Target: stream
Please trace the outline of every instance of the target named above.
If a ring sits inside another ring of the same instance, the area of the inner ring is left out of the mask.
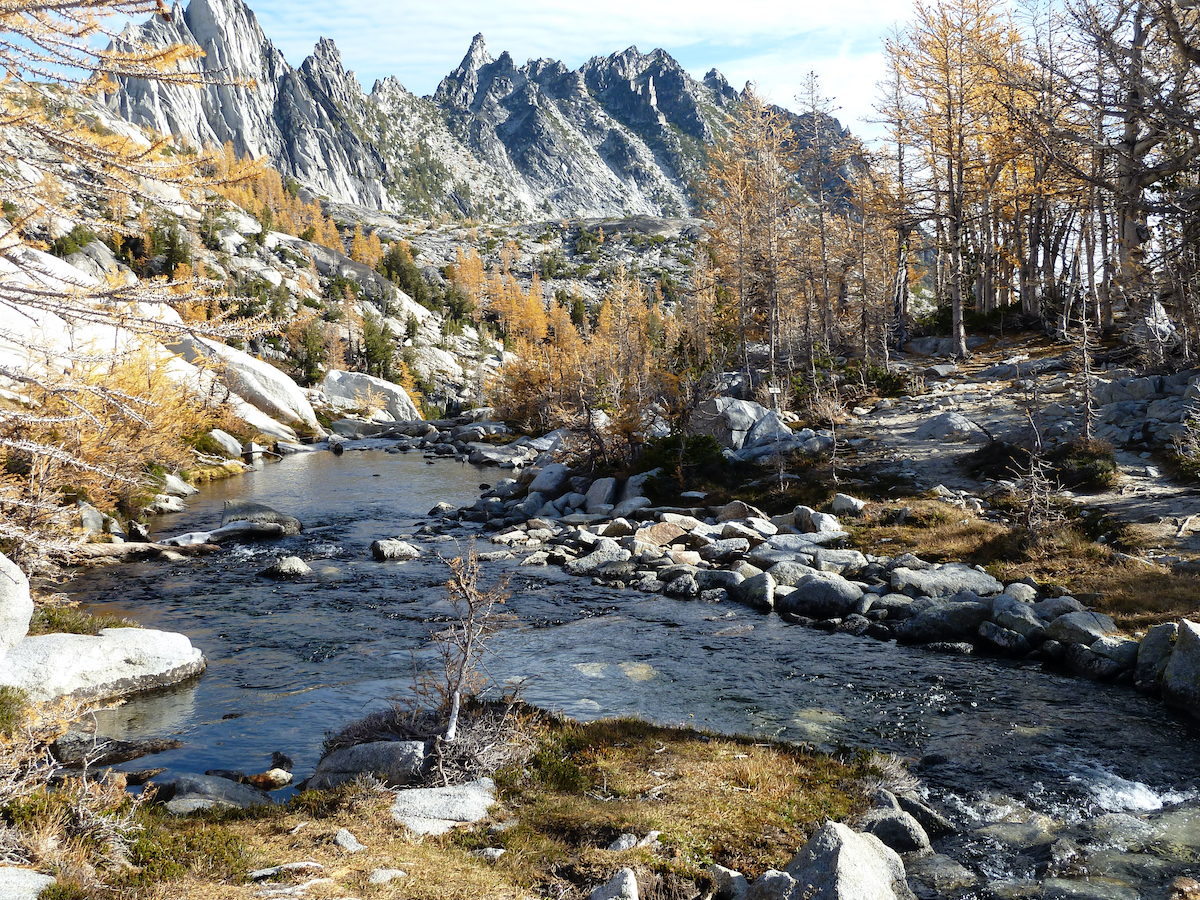
[[[1167,884],[1179,874],[1200,878],[1200,724],[1126,687],[1096,684],[1022,663],[949,657],[875,640],[806,629],[737,605],[683,601],[598,586],[551,568],[518,567],[516,561],[483,564],[486,578],[509,574],[511,593],[487,668],[497,683],[520,687],[523,700],[581,719],[628,713],[659,722],[805,742],[830,750],[872,747],[905,758],[961,831],[934,846],[972,871],[979,883],[940,889],[922,896],[1131,898],[1167,897]],[[468,505],[499,471],[376,450],[298,455],[207,487],[182,512],[155,521],[157,536],[216,527],[225,499],[255,500],[302,519],[304,534],[278,542],[235,546],[211,557],[93,569],[80,572],[65,590],[92,611],[128,616],[149,627],[186,633],[210,661],[204,677],[180,689],[138,698],[100,716],[104,735],[124,739],[178,736],[185,746],[128,764],[196,773],[215,768],[262,772],[276,749],[294,758],[298,779],[312,773],[326,732],[381,706],[411,697],[413,668],[432,661],[429,635],[451,611],[442,591],[447,568],[435,555],[454,556],[469,543],[474,526],[449,528],[445,536],[411,538],[427,552],[409,563],[376,563],[367,549],[374,539],[414,534],[436,501]],[[291,553],[309,562],[316,576],[291,584],[256,577],[277,558]]]

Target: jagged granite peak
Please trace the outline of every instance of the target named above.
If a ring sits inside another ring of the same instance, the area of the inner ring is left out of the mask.
[[[723,98],[726,103],[736,102],[738,98],[738,94],[730,85],[726,78],[716,68],[712,68],[704,76],[703,83],[717,95]]]
[[[441,81],[434,95],[435,101],[462,107],[468,107],[479,90],[479,73],[481,69],[492,64],[494,60],[487,51],[485,39],[483,33],[477,33],[459,66]]]
[[[493,59],[482,34],[476,35],[458,67],[443,79],[432,97],[418,98],[394,78],[380,79],[366,96],[332,41],[322,38],[298,68],[292,68],[266,36],[244,0],[192,0],[185,10],[176,4],[171,22],[156,17],[123,33],[117,48],[128,49],[136,38],[150,45],[195,44],[206,52],[192,69],[216,73],[222,82],[198,89],[127,78],[106,101],[117,113],[137,124],[172,133],[196,147],[231,142],[238,154],[267,159],[284,174],[331,201],[393,212],[515,218],[544,216],[683,215],[693,207],[688,185],[704,164],[706,148],[726,130],[727,109],[740,98],[715,69],[698,83],[663,49],[642,55],[635,47],[591,60],[574,72],[559,60],[539,59],[518,66],[507,51]]]
[[[363,92],[353,72],[344,69],[339,51],[332,40],[321,37],[316,44],[313,54],[306,58],[300,67],[300,71],[310,83],[336,102],[352,104],[360,100]]]
[[[362,93],[355,79],[341,68],[340,57],[332,43],[323,39],[299,71],[292,68],[265,35],[252,11],[240,0],[192,0],[185,10],[176,6],[170,23],[156,17],[138,28],[129,27],[115,43],[116,49],[129,49],[135,37],[152,46],[182,44],[199,46],[206,55],[190,63],[191,70],[214,73],[220,82],[201,89],[126,78],[107,100],[114,110],[133,123],[178,136],[195,147],[231,143],[238,155],[269,159],[277,168],[323,194],[377,208],[387,207],[383,168],[343,116],[338,103],[363,103]]]

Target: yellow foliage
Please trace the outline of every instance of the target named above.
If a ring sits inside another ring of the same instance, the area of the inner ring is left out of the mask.
[[[73,383],[44,391],[37,399],[44,414],[37,423],[12,423],[0,433],[0,438],[16,439],[6,447],[5,475],[0,476],[0,511],[11,513],[11,504],[53,502],[55,492],[81,497],[102,508],[127,507],[129,512],[137,512],[137,498],[146,490],[148,470],[153,464],[185,469],[196,461],[185,440],[208,430],[219,417],[218,409],[169,376],[165,362],[153,349],[145,348],[116,362],[99,359],[75,371]]]
[[[403,360],[397,360],[394,369],[394,382],[403,388],[416,407],[419,409],[424,396],[416,384],[415,376]]]
[[[368,248],[366,238],[362,229],[361,223],[356,223],[351,239],[350,256],[352,260],[362,263],[368,263]]]
[[[650,307],[638,282],[621,270],[610,286],[593,333],[586,341],[571,321],[569,309],[554,303],[547,312],[541,301],[538,280],[527,293],[496,275],[493,281],[502,294],[492,305],[497,308],[515,358],[504,365],[494,392],[495,404],[505,419],[528,427],[549,428],[565,425],[579,426],[591,421],[592,411],[601,410],[609,414],[613,425],[602,434],[594,429],[593,440],[602,446],[601,453],[633,453],[653,403],[671,404],[677,380],[668,373],[673,361],[653,339],[667,328],[659,311]]]
[[[486,281],[482,261],[474,247],[464,248],[460,245],[456,250],[455,262],[453,266],[452,281],[472,302],[476,308],[483,308],[485,297],[485,285]]]
[[[243,209],[259,217],[265,228],[304,238],[318,244],[344,252],[342,241],[332,218],[324,216],[318,202],[306,203],[287,187],[278,171],[260,162],[239,160],[231,143],[227,141],[221,153],[213,157],[215,189],[218,194]],[[370,247],[369,242],[363,255],[369,255]]]

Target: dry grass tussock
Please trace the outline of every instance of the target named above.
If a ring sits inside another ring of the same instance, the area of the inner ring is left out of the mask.
[[[998,560],[1011,558],[1019,554],[1019,540],[1010,527],[983,519],[972,513],[935,500],[912,499],[899,504],[871,508],[868,517],[852,524],[852,543],[857,549],[896,557],[909,551],[930,562],[964,561],[986,565]]]
[[[0,693],[0,862],[33,866],[54,872],[72,884],[95,887],[134,868],[131,855],[142,828],[138,818],[143,799],[126,794],[124,778],[86,772],[83,776],[55,779],[60,769],[48,751],[49,744],[73,723],[90,714],[91,706],[69,702],[41,705],[25,704],[19,693],[6,689]]]
[[[705,867],[716,861],[754,876],[772,866],[781,868],[812,831],[828,818],[844,819],[862,803],[858,780],[868,772],[861,762],[847,764],[797,748],[652,725],[638,720],[620,719],[583,724],[547,723],[537,751],[527,764],[498,774],[508,812],[518,823],[498,836],[464,835],[464,843],[471,848],[496,841],[509,852],[497,863],[529,889],[578,897],[624,862],[605,848],[621,834],[660,831],[661,851],[635,850],[631,857],[642,874],[657,877],[661,896],[692,895]]]
[[[878,789],[884,789],[898,795],[914,792],[920,789],[921,783],[909,770],[906,764],[894,754],[885,754],[872,750],[866,763],[869,773],[863,780],[864,788],[869,795]]]

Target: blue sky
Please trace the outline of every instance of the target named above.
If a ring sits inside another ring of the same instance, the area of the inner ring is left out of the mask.
[[[353,0],[248,0],[268,36],[293,65],[299,65],[321,36],[335,40],[347,68],[353,69],[368,92],[375,80],[392,74],[419,96],[432,93],[440,79],[458,65],[475,33],[483,32],[493,58],[507,49],[520,66],[528,58],[552,57],[574,68],[596,55],[607,55],[635,44],[643,53],[662,46],[696,78],[715,66],[736,89],[752,79],[769,101],[795,110],[809,70],[817,72],[822,92],[838,108],[835,114],[856,133],[868,135],[875,85],[882,74],[881,46],[884,33],[910,16],[911,0],[889,3],[878,0],[841,0],[787,4],[772,0],[659,0],[508,0],[459,0],[403,5]]]

